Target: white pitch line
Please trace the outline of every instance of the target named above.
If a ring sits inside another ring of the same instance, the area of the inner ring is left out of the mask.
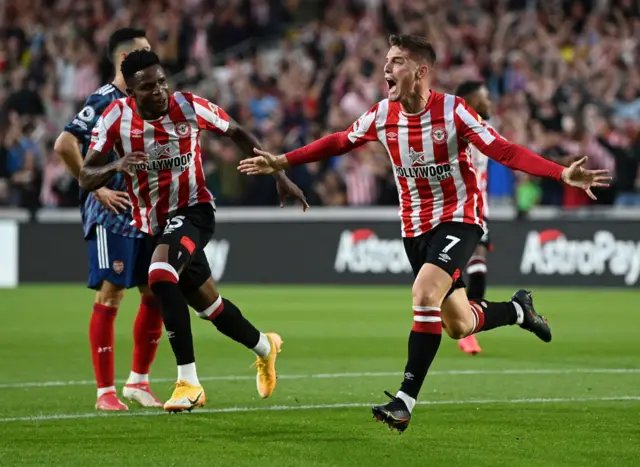
[[[445,370],[429,372],[429,376],[455,376],[478,375],[527,375],[578,374],[640,374],[640,368],[619,368],[615,369],[581,368],[573,369],[518,369],[496,370]],[[400,372],[345,372],[340,373],[300,374],[279,374],[277,379],[284,380],[311,379],[331,379],[346,378],[379,377],[401,376]],[[77,380],[75,381],[56,381],[9,383],[0,384],[0,389],[16,389],[29,388],[95,385],[95,380]],[[199,381],[232,381],[255,380],[255,376],[243,375],[229,375],[225,376],[218,376],[200,377]],[[175,378],[153,378],[152,382],[162,383],[175,382]],[[127,380],[117,380],[118,383],[125,383]]]
[[[571,398],[538,398],[502,399],[451,400],[437,401],[417,401],[418,405],[472,405],[505,404],[571,403],[584,402],[640,402],[640,396],[607,396],[603,397]],[[262,407],[232,407],[213,409],[198,409],[192,414],[184,414],[184,416],[207,413],[212,414],[223,413],[261,412],[282,411],[321,410],[343,408],[360,408],[373,406],[377,403],[339,403],[335,404],[301,405],[282,405]],[[0,422],[15,422],[65,420],[102,418],[133,417],[160,416],[171,414],[159,411],[149,411],[114,413],[109,414],[96,412],[73,414],[59,414],[4,418],[0,418]]]

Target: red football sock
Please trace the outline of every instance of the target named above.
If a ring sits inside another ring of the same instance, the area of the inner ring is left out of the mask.
[[[134,340],[132,371],[139,374],[148,374],[151,365],[155,357],[158,345],[162,332],[162,315],[160,305],[158,301],[151,297],[143,296],[135,321],[133,330]]]
[[[98,388],[102,388],[114,386],[115,382],[114,373],[114,321],[117,314],[117,307],[110,307],[98,303],[94,303],[92,316],[90,321],[89,336],[93,366]]]
[[[470,301],[471,309],[474,320],[474,326],[472,330],[469,335],[474,334],[482,330],[485,324],[485,314],[482,306],[477,303],[473,301]]]

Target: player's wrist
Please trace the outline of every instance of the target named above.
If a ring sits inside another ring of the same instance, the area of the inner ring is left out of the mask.
[[[279,170],[282,170],[290,167],[290,164],[286,154],[283,154],[276,156],[276,165]]]

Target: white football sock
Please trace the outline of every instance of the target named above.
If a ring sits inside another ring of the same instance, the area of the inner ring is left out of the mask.
[[[523,322],[524,316],[524,312],[521,306],[518,302],[514,301],[512,301],[512,305],[513,304],[517,314],[517,317],[516,324],[521,325]]]
[[[109,386],[111,387],[99,388],[97,390],[97,397],[99,398],[106,393],[111,392],[115,392],[116,390],[115,386]]]
[[[139,374],[133,371],[131,371],[128,379],[126,384],[135,384],[148,383],[149,381],[149,375],[147,374]]]
[[[197,375],[195,362],[183,365],[177,365],[178,371],[178,381],[182,380],[187,382],[193,385],[200,386],[200,383]]]
[[[259,357],[264,358],[268,356],[271,351],[271,343],[265,334],[260,333],[260,337],[258,342],[256,346],[251,350]]]
[[[416,399],[413,398],[400,390],[396,395],[397,398],[399,398],[404,401],[410,413],[411,413],[416,403]]]

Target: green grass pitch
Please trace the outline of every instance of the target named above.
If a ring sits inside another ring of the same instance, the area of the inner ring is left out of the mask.
[[[478,335],[485,353],[472,357],[460,353],[452,340],[445,336],[408,431],[401,436],[372,421],[369,404],[385,401],[382,390],[396,391],[401,379],[411,318],[410,287],[318,287],[222,286],[222,293],[232,299],[260,329],[280,332],[285,342],[278,366],[280,378],[275,394],[266,402],[256,395],[252,353],[218,334],[212,325],[192,317],[198,369],[209,400],[204,410],[170,416],[154,410],[134,408],[126,415],[96,415],[87,333],[93,294],[81,286],[42,286],[0,291],[0,465],[226,466],[487,466],[640,466],[640,292],[632,290],[537,289],[534,295],[538,309],[549,318],[554,334],[553,343],[545,344],[516,327]],[[121,380],[128,375],[132,345],[132,324],[138,301],[134,290],[127,295],[116,322],[116,375]],[[167,342],[164,337],[151,375],[155,392],[162,398],[169,397],[176,368]],[[492,287],[488,298],[506,298],[514,291]]]

